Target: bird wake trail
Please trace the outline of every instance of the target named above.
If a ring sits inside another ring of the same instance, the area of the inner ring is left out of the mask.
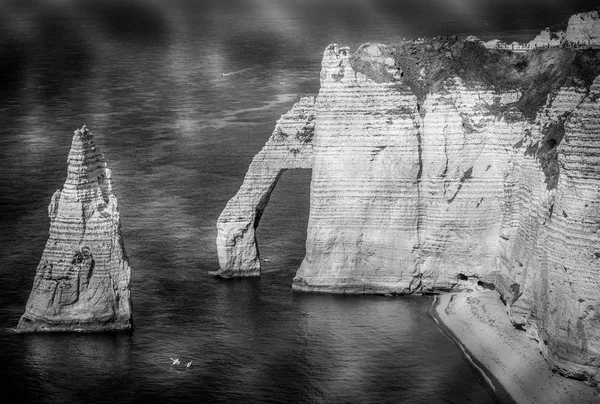
[[[243,69],[236,71],[224,73],[221,74],[221,76],[228,76],[238,74],[247,71],[251,70],[253,68],[246,68],[244,69]]]

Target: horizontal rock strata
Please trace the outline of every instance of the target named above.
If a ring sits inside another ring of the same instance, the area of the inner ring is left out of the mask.
[[[565,40],[574,43],[592,45],[600,45],[600,11],[597,10],[589,12],[576,14],[570,17],[568,23],[565,35]]]
[[[255,232],[263,212],[269,201],[270,195],[278,180],[286,169],[311,168],[313,160],[312,145],[315,122],[315,97],[304,97],[287,113],[280,118],[273,133],[261,151],[254,157],[240,189],[228,203],[218,220],[217,250],[220,264],[220,269],[212,274],[222,277],[245,276],[259,276],[261,267]]]
[[[112,191],[111,172],[107,167],[103,156],[95,147],[91,133],[85,126],[74,133],[68,160],[67,178],[62,189],[55,192],[48,208],[50,220],[50,234],[37,269],[33,286],[25,311],[16,329],[21,332],[42,331],[80,331],[87,332],[131,329],[132,323],[130,284],[130,271],[122,240],[117,200]]]
[[[515,206],[513,225],[514,233],[499,256],[500,272],[497,282],[509,303],[512,322],[525,328],[536,339],[549,362],[562,373],[577,378],[598,380],[600,328],[595,315],[599,304],[600,266],[600,169],[600,76],[588,89],[574,88],[563,88],[554,97],[550,97],[540,120],[540,142],[529,146],[530,153],[549,147],[552,140],[549,133],[558,131],[563,139],[555,149],[557,164],[549,183],[555,187],[550,189],[541,185],[540,167],[523,157],[514,170],[518,177],[518,202]],[[544,169],[544,157],[540,161]]]
[[[564,374],[594,383],[600,381],[600,327],[596,314],[599,302],[600,268],[599,236],[600,220],[600,144],[600,78],[600,52],[590,49],[557,48],[539,49],[524,53],[486,49],[481,43],[450,38],[405,42],[392,46],[366,43],[355,52],[333,44],[326,49],[322,63],[320,92],[314,101],[304,99],[281,119],[264,149],[255,158],[241,188],[218,220],[220,276],[259,275],[260,267],[254,232],[281,170],[296,166],[312,167],[310,211],[305,257],[293,281],[294,290],[344,293],[388,293],[407,294],[483,288],[499,290],[508,307],[513,323],[539,341],[540,348],[554,368]],[[299,142],[282,127],[288,121],[295,125],[291,132],[314,125],[314,134]]]
[[[544,29],[533,40],[528,43],[529,47],[533,48],[538,47],[567,45],[588,46],[595,47],[600,46],[600,12],[596,10],[572,15],[566,24],[562,24]]]
[[[480,85],[467,86],[461,77],[449,77],[439,82],[439,91],[427,92],[424,67],[417,71],[411,59],[414,49],[399,49],[370,43],[352,55],[331,45],[325,53],[321,75],[321,88],[317,101],[317,115],[311,195],[311,208],[305,258],[294,280],[294,288],[298,290],[362,293],[411,293],[454,288],[461,282],[458,273],[466,278],[475,276],[482,282],[493,283],[496,272],[488,271],[499,250],[499,236],[503,215],[504,180],[513,144],[522,138],[524,122],[499,121],[497,111],[519,100],[521,95],[517,89],[500,94]]]

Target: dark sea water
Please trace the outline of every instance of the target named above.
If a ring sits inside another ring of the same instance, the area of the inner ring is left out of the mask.
[[[442,1],[188,1],[64,1],[0,1],[0,302],[0,377],[2,402],[61,403],[201,402],[348,403],[496,403],[497,398],[427,313],[432,301],[427,297],[334,296],[291,292],[291,281],[303,258],[308,214],[310,171],[286,172],[275,191],[258,232],[261,255],[268,258],[261,279],[217,280],[206,273],[218,267],[215,241],[217,216],[240,186],[249,163],[273,131],[275,121],[302,96],[318,93],[321,52],[333,41],[354,48],[366,41],[390,42],[425,35],[477,34],[483,38],[530,39],[542,28],[566,20],[570,14],[585,8],[582,2]],[[131,266],[135,332],[128,334],[60,334],[20,335],[9,332],[23,313],[48,233],[47,204],[66,179],[66,162],[73,131],[85,124],[90,128],[113,173],[125,244]],[[170,357],[193,366],[172,366]]]

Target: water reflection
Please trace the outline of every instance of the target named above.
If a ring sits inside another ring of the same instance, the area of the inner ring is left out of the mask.
[[[100,1],[85,1],[73,2],[75,10],[80,13],[80,18],[86,21],[92,21],[104,33],[114,39],[132,40],[141,44],[167,41],[170,33],[170,28],[163,14],[163,10],[158,2],[145,2],[129,0],[104,0]]]
[[[124,334],[98,335],[54,334],[24,335],[26,351],[24,360],[27,367],[37,382],[36,388],[31,393],[36,402],[124,402],[133,399],[133,390],[127,387],[127,380],[131,380],[132,375],[131,358],[131,336]],[[96,387],[103,386],[101,395]]]

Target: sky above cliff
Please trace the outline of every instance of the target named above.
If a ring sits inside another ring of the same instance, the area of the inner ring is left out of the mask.
[[[56,72],[77,72],[89,70],[107,45],[120,47],[156,48],[151,52],[174,56],[181,47],[181,39],[198,42],[201,50],[217,69],[230,70],[292,62],[298,67],[318,71],[323,50],[330,43],[348,45],[353,49],[366,42],[390,43],[421,36],[477,35],[485,40],[497,38],[507,41],[529,42],[543,28],[566,22],[572,14],[597,8],[597,1],[579,0],[272,0],[0,0],[0,73],[11,88],[18,88],[32,70],[27,66],[32,63],[49,67],[36,75],[53,81]]]
[[[469,29],[480,32],[511,29],[538,28],[563,22],[569,15],[598,7],[597,1],[582,0],[372,0],[157,0],[0,0],[0,8],[5,17],[16,16],[21,19],[46,19],[58,12],[69,18],[77,18],[77,13],[93,10],[91,14],[87,13],[86,18],[113,18],[116,25],[129,19],[137,21],[151,17],[158,20],[171,16],[184,19],[191,17],[200,22],[205,18],[261,18],[276,28],[279,22],[285,21],[289,24],[306,27],[315,24],[324,24],[332,20],[343,20],[353,23],[362,20],[368,23],[391,22],[397,27],[405,27],[406,32],[413,31],[431,35],[434,30],[443,31],[450,29]],[[432,16],[428,24],[422,24],[423,16]]]
[[[225,70],[272,65],[287,60],[314,71],[318,71],[323,49],[330,43],[348,45],[353,49],[366,42],[390,43],[421,36],[477,35],[485,40],[497,38],[507,41],[528,42],[543,28],[566,22],[572,14],[597,8],[597,1],[579,0],[274,0],[0,0],[0,73],[11,86],[18,87],[29,70],[27,66],[33,59],[45,60],[51,80],[56,71],[77,71],[90,68],[106,43],[118,46],[158,47],[152,52],[175,55],[180,47],[177,40],[199,41],[204,53],[213,59],[213,65]]]

